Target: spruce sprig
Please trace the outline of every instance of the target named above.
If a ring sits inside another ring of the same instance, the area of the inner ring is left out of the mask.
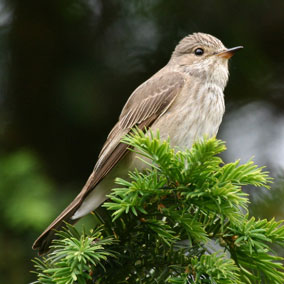
[[[116,178],[116,186],[109,195],[109,200],[103,204],[104,210],[99,219],[103,226],[88,235],[80,235],[74,228],[69,226],[67,231],[59,233],[59,239],[53,242],[53,251],[44,258],[36,260],[36,267],[39,283],[87,283],[91,280],[95,283],[229,283],[271,283],[280,284],[284,283],[283,259],[271,247],[277,245],[284,246],[284,221],[266,220],[258,220],[248,215],[248,194],[243,192],[243,186],[250,185],[250,191],[254,187],[268,188],[271,181],[267,172],[255,165],[252,161],[242,164],[238,161],[226,165],[218,155],[226,149],[224,142],[213,138],[209,139],[205,138],[195,143],[190,150],[172,149],[169,140],[161,141],[159,134],[147,133],[136,129],[122,140],[149,166],[144,172],[133,171],[129,173],[129,179]]]

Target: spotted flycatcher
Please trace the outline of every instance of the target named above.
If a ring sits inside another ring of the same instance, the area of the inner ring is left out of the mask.
[[[111,131],[100,153],[94,169],[82,190],[73,201],[47,228],[33,244],[33,249],[39,249],[39,254],[47,251],[51,241],[54,237],[54,230],[60,229],[66,222],[74,224],[77,220],[95,209],[107,199],[106,195],[109,194],[114,185],[114,178],[119,177],[126,178],[129,170],[136,168],[142,170],[146,167],[140,160],[135,158],[135,153],[129,151],[127,145],[120,141],[133,127],[137,127],[145,131],[150,128],[154,132],[159,130],[161,139],[170,138],[171,145],[183,148],[190,148],[193,142],[204,135],[215,136],[219,128],[225,109],[223,92],[228,79],[228,60],[241,46],[228,49],[216,38],[208,34],[200,33],[195,33],[182,39],[175,49],[167,65],[136,89],[129,98],[122,110],[118,121]]]

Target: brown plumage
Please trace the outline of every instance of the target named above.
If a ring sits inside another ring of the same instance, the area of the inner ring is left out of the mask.
[[[162,139],[170,138],[173,146],[190,147],[195,139],[205,134],[216,135],[224,112],[223,91],[228,78],[227,59],[233,54],[234,49],[229,50],[224,47],[221,41],[210,35],[197,33],[183,39],[176,48],[168,64],[148,80],[136,89],[125,104],[118,121],[108,136],[93,171],[82,190],[69,206],[52,222],[33,244],[33,249],[39,249],[40,254],[47,251],[54,236],[54,229],[58,230],[65,225],[63,221],[74,223],[80,218],[95,209],[106,199],[105,195],[109,193],[113,184],[113,179],[117,176],[126,177],[128,170],[136,167],[143,169],[143,165],[135,159],[135,154],[129,152],[126,145],[120,142],[123,136],[128,133],[135,126],[141,129],[150,128],[154,131],[159,129]],[[203,54],[197,54],[196,49],[202,49]]]

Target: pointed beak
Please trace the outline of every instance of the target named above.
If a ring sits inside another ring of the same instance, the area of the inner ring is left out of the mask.
[[[218,53],[217,52],[217,56],[228,59],[232,57],[235,53],[237,51],[243,48],[243,46],[240,46],[236,47],[230,48],[224,51],[222,51]]]

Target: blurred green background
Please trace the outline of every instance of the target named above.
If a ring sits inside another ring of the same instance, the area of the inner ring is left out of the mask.
[[[252,208],[257,216],[284,218],[283,196],[284,138],[284,0],[219,1],[157,0],[132,1],[114,0],[52,0],[48,1],[28,0],[0,0],[0,212],[1,216],[0,239],[0,283],[27,283],[36,279],[29,271],[33,268],[30,259],[37,254],[31,250],[32,242],[45,227],[72,199],[80,189],[91,171],[103,142],[117,118],[124,103],[135,88],[166,64],[174,47],[182,37],[190,33],[200,31],[210,33],[220,38],[227,47],[242,45],[246,47],[230,61],[230,79],[226,91],[226,113],[218,137],[227,141],[229,148],[224,158],[227,162],[239,158],[245,161],[253,156],[259,165],[267,165],[272,174],[280,180],[270,194],[254,194]]]

